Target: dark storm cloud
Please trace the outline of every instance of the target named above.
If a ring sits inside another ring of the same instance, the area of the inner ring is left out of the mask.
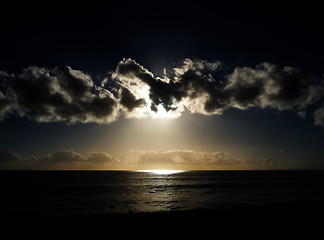
[[[79,122],[110,122],[114,120],[116,116],[116,108],[117,104],[116,100],[109,91],[101,87],[95,86],[90,76],[80,71],[71,69],[70,67],[64,66],[58,67],[54,69],[48,69],[31,66],[24,69],[18,74],[10,74],[2,73],[1,77],[7,92],[0,94],[0,101],[5,101],[7,105],[1,107],[2,115],[7,111],[15,111],[20,115],[39,122],[62,121],[66,121],[70,123]]]

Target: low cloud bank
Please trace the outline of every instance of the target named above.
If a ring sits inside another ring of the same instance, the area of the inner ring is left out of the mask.
[[[86,154],[82,154],[71,150],[59,150],[53,153],[49,153],[45,155],[36,157],[23,157],[15,151],[10,150],[0,150],[0,169],[89,169],[131,169],[129,170],[144,169],[166,168],[175,169],[250,169],[283,169],[296,168],[300,165],[311,164],[308,162],[302,162],[298,160],[270,158],[242,158],[232,157],[229,153],[223,152],[204,152],[188,150],[152,151],[138,151],[136,156],[124,158],[116,157],[104,152],[91,152]]]

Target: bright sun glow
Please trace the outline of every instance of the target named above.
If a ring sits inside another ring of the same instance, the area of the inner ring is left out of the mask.
[[[164,107],[162,105],[158,105],[157,108],[157,112],[155,112],[151,111],[151,116],[154,118],[176,118],[180,116],[182,114],[176,111],[166,111]]]
[[[156,112],[151,110],[151,107],[152,101],[149,96],[150,92],[150,88],[145,84],[141,84],[137,83],[137,84],[128,86],[136,97],[138,99],[143,99],[145,100],[146,106],[142,108],[136,108],[134,112],[130,114],[130,116],[141,117],[150,116],[154,119],[157,119],[176,118],[180,117],[183,110],[182,111],[179,109],[183,109],[179,106],[173,105],[171,106],[176,108],[176,110],[172,111],[166,111],[166,109],[160,104],[156,106],[157,110]]]
[[[180,173],[184,171],[182,170],[163,170],[160,169],[156,170],[141,170],[138,172],[144,172],[160,175],[166,175]]]

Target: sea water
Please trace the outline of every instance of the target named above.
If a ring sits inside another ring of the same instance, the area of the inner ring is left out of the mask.
[[[202,209],[221,209],[277,203],[324,201],[324,171],[193,171],[171,172],[127,171],[0,171],[0,177],[1,200],[0,215],[5,216],[43,217],[92,214],[122,214],[132,212],[151,212]]]

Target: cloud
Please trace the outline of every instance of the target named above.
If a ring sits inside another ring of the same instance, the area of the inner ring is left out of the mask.
[[[91,152],[85,155],[75,152],[71,150],[59,150],[55,152],[47,154],[47,155],[39,157],[35,157],[31,160],[35,163],[41,163],[62,164],[103,164],[115,162],[119,161],[115,158],[106,153],[102,152]]]
[[[175,110],[172,103],[174,99],[177,99],[180,93],[176,86],[174,86],[173,82],[168,83],[159,78],[155,78],[153,74],[143,67],[131,59],[125,59],[118,64],[114,78],[118,78],[125,87],[128,82],[136,86],[137,85],[141,86],[139,82],[146,84],[149,88],[150,110],[156,112],[157,110],[157,106],[161,104],[167,111],[171,110]]]
[[[324,106],[322,106],[322,107],[318,109],[314,112],[315,124],[316,125],[324,127]]]
[[[241,160],[234,158],[229,158],[228,153],[222,152],[203,152],[188,150],[174,150],[170,151],[154,151],[144,152],[140,155],[138,163],[161,163],[184,164],[195,164],[216,165],[239,165],[243,162]]]
[[[2,71],[0,71],[0,120],[3,120],[4,116],[9,112],[11,111],[13,103],[13,101],[7,96],[6,91],[7,91],[4,79],[8,77],[8,74]]]
[[[10,74],[2,73],[1,77],[6,88],[6,92],[0,95],[0,101],[5,101],[7,104],[0,109],[2,115],[7,111],[16,112],[21,116],[25,116],[32,120],[39,122],[65,121],[70,123],[81,122],[94,122],[103,123],[110,122],[116,119],[117,113],[116,109],[117,102],[113,95],[107,90],[101,87],[95,86],[90,76],[80,71],[72,69],[66,66],[57,67],[53,69],[48,69],[31,66],[24,69],[18,74]]]
[[[319,80],[318,77],[305,74],[304,72],[298,69],[290,67],[279,68],[277,65],[269,63],[262,63],[254,69],[249,67],[235,68],[234,72],[228,76],[228,84],[224,87],[224,92],[228,99],[228,106],[243,109],[251,107],[265,108],[267,107],[282,110],[304,109],[304,108],[317,101],[322,97],[320,94],[324,90],[323,86],[317,84]]]
[[[18,153],[13,150],[9,149],[4,149],[6,150],[0,150],[0,169],[4,169],[2,170],[9,169],[16,169],[21,167],[23,163],[23,159],[22,158]]]
[[[301,161],[297,159],[259,158],[253,158],[237,157],[233,156],[229,153],[221,151],[215,152],[208,152],[189,150],[150,151],[138,151],[131,157],[115,157],[105,152],[100,151],[83,154],[67,149],[63,149],[41,156],[23,157],[18,153],[13,150],[0,150],[0,169],[141,169],[146,168],[150,169],[161,168],[201,169],[286,169],[291,169],[300,166],[312,166],[313,163],[309,161]]]
[[[88,154],[87,153],[86,160],[87,162],[93,164],[102,164],[118,162],[119,160],[104,152],[92,152]]]
[[[21,162],[22,159],[21,159],[20,155],[13,150],[9,149],[10,150],[0,150],[0,164],[13,163]]]
[[[245,164],[250,165],[267,166],[273,166],[287,164],[292,164],[294,163],[290,160],[286,160],[271,158],[265,158],[263,159],[247,159],[245,160]],[[297,162],[296,160],[295,162]]]
[[[154,77],[153,73],[146,69],[135,61],[131,59],[125,59],[118,63],[116,71],[113,75],[113,78],[118,79],[124,87],[128,88],[133,94],[146,99],[146,103],[150,104],[150,110],[154,112],[158,111],[160,105],[168,112],[181,112],[185,110],[185,108],[193,112],[197,112],[205,114],[217,112],[216,102],[221,109],[223,105],[220,94],[222,94],[221,90],[217,88],[216,82],[210,74],[206,74],[218,69],[222,65],[219,61],[215,62],[211,62],[200,60],[194,60],[186,59],[181,66],[173,69],[170,73],[170,77],[166,76],[165,79]],[[147,86],[146,91],[142,91],[144,88],[143,84]],[[146,94],[148,96],[139,96],[139,93]],[[212,103],[215,106],[211,107]]]
[[[306,109],[312,105],[320,103],[324,96],[324,82],[322,77],[308,74],[299,69],[287,66],[281,67],[275,64],[266,62],[259,64],[255,67],[236,67],[232,70],[219,61],[212,62],[196,59],[186,59],[176,66],[170,69],[165,69],[163,78],[154,76],[154,74],[133,59],[124,59],[118,63],[115,71],[101,81],[100,85],[96,85],[90,75],[79,70],[75,70],[67,66],[62,66],[51,69],[31,66],[16,74],[0,71],[0,119],[11,113],[39,122],[65,121],[69,123],[82,122],[110,123],[121,117],[131,118],[156,117],[179,117],[184,111],[206,115],[221,114],[229,108],[234,108],[244,110],[251,108],[272,108],[280,111],[291,110],[302,116],[306,115]],[[322,110],[320,109],[314,113],[315,125],[322,125]]]
[[[136,97],[129,89],[125,88],[121,88],[120,93],[120,103],[125,107],[126,107],[129,112],[130,112],[135,108],[145,105],[145,100],[141,98],[142,99],[136,99]]]
[[[141,165],[154,166],[166,166],[178,168],[203,169],[274,169],[295,168],[299,164],[308,164],[304,161],[290,159],[268,158],[255,158],[237,157],[233,156],[229,153],[221,151],[215,152],[207,152],[188,150],[170,150],[168,151],[145,151],[141,152],[138,158],[137,163]]]
[[[136,158],[130,158],[121,160],[104,152],[91,152],[86,154],[82,154],[71,150],[63,149],[41,156],[35,157],[23,158],[16,152],[12,150],[0,150],[0,167],[6,167],[8,163],[15,164],[18,169],[19,167],[29,169],[39,168],[48,169],[59,169],[63,168],[68,169],[76,169],[81,168],[85,169],[94,167],[103,168],[108,166],[113,167],[117,165],[126,168],[130,163],[135,168],[139,169],[144,165],[157,166],[161,165],[170,167],[183,166],[207,166],[208,168],[212,167],[227,166],[236,166],[244,164],[244,161],[240,159],[229,157],[229,154],[225,152],[203,152],[188,150],[153,151],[148,151],[138,152],[139,156]]]
[[[3,119],[6,113],[10,111],[12,106],[10,105],[12,104],[11,101],[8,100],[5,95],[1,92],[0,93],[0,120],[4,120]]]
[[[233,72],[225,74],[222,62],[211,62],[200,60],[192,60],[188,59],[184,60],[181,66],[174,68],[166,74],[163,79],[156,77],[149,71],[132,59],[123,59],[118,65],[113,77],[118,80],[132,93],[141,92],[137,88],[139,85],[143,90],[143,84],[147,86],[146,92],[144,92],[147,96],[137,96],[145,99],[146,103],[150,103],[150,110],[154,112],[158,112],[160,106],[164,108],[166,112],[170,112],[179,115],[186,110],[192,113],[197,113],[206,115],[221,114],[227,109],[232,108],[237,108],[243,110],[250,108],[269,108],[276,109],[280,111],[287,110],[292,110],[302,116],[305,116],[305,109],[311,105],[320,101],[324,95],[324,82],[322,78],[314,75],[307,74],[301,70],[296,68],[286,66],[281,68],[275,64],[265,62],[258,65],[254,68],[248,67],[236,67]],[[316,116],[321,113],[319,111]]]
[[[52,153],[49,153],[42,156],[23,157],[22,158],[20,154],[13,150],[0,150],[0,169],[103,169],[111,167],[120,162],[118,158],[104,152],[91,152],[86,154],[82,154],[71,150],[64,149],[62,150],[58,150]]]
[[[44,156],[36,158],[34,156],[33,160],[34,162],[45,163],[58,164],[63,163],[80,163],[85,161],[86,159],[82,154],[74,152],[75,151],[69,150],[59,150],[53,153],[50,153]]]

